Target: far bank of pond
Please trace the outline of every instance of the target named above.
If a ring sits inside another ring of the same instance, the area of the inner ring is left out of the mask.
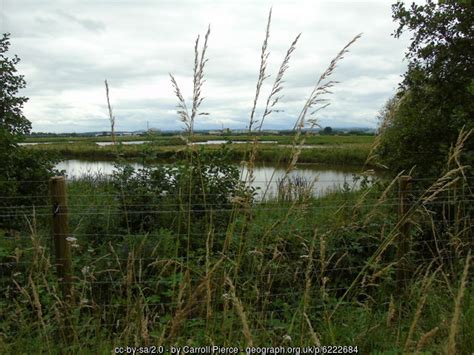
[[[101,142],[100,146],[94,142],[82,143],[56,143],[28,145],[24,148],[46,152],[61,159],[115,160],[119,156],[126,159],[146,158],[158,161],[174,161],[184,159],[187,155],[188,149],[199,149],[214,150],[221,149],[222,145],[214,141],[197,144],[188,147],[181,145],[174,145],[170,146],[149,144],[141,144],[142,141],[134,141],[114,146],[107,142]],[[326,164],[333,165],[347,165],[359,167],[365,164],[370,151],[370,143],[349,144],[324,144],[316,145],[306,144],[302,145],[298,161],[304,163]],[[294,153],[291,145],[280,143],[268,142],[264,144],[259,144],[257,150],[256,161],[278,164],[288,162]],[[249,148],[247,144],[232,143],[228,146],[231,159],[236,162],[246,159]]]

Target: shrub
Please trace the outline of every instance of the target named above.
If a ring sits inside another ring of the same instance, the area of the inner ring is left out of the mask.
[[[200,231],[202,226],[209,226],[206,222],[212,221],[212,228],[218,228],[226,226],[232,205],[231,198],[244,193],[244,187],[239,178],[239,169],[230,162],[228,147],[224,145],[223,149],[215,151],[207,151],[203,148],[199,151],[191,151],[192,163],[188,162],[156,165],[148,165],[140,169],[135,169],[128,164],[118,165],[113,177],[113,182],[117,192],[117,197],[120,201],[120,209],[123,214],[122,226],[130,231],[147,231],[173,227],[177,230],[186,231],[190,228]]]

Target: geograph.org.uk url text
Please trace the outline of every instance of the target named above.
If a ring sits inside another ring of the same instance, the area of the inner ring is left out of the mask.
[[[332,346],[316,346],[294,347],[286,347],[282,346],[274,347],[247,347],[243,348],[239,347],[226,347],[213,345],[215,346],[204,346],[200,347],[186,346],[172,346],[168,347],[160,346],[153,346],[133,347],[129,346],[123,347],[117,347],[113,349],[116,354],[162,354],[166,353],[173,354],[242,354],[250,355],[293,354],[297,355],[304,354],[358,354],[359,350],[357,346],[340,346],[336,345]]]

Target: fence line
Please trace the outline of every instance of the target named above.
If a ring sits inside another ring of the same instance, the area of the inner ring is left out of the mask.
[[[165,191],[160,191],[159,193],[155,192],[156,196],[165,197],[171,197],[196,196],[223,196],[223,193],[205,193],[197,191],[190,194],[185,192],[177,194],[170,194]],[[150,194],[134,194],[120,193],[118,192],[114,194],[74,194],[73,197],[138,197],[150,197]],[[27,196],[0,196],[0,199],[9,199],[42,198],[49,198],[49,195],[29,195]],[[449,191],[468,191],[467,187],[450,187]],[[409,193],[421,193],[426,192],[426,189],[410,189],[406,191]],[[380,193],[380,191],[374,191],[374,194]],[[306,189],[303,186],[302,189]],[[154,192],[154,191],[150,191],[150,193]],[[469,193],[472,194],[472,192]]]
[[[460,260],[454,249],[438,250],[439,243],[470,245],[474,242],[474,235],[467,238],[443,237],[426,240],[411,237],[410,228],[417,223],[416,218],[407,219],[410,213],[410,194],[427,191],[399,185],[400,196],[383,198],[367,196],[359,202],[342,198],[314,201],[307,205],[291,204],[281,207],[281,201],[259,202],[250,205],[253,212],[290,211],[294,208],[297,213],[344,208],[399,208],[399,215],[391,214],[386,222],[353,221],[343,226],[324,226],[326,232],[318,232],[319,225],[312,226],[291,224],[274,226],[270,225],[264,230],[253,229],[251,225],[244,231],[232,231],[175,232],[168,230],[155,231],[152,235],[161,236],[168,233],[171,238],[221,236],[231,239],[239,237],[239,242],[259,233],[269,233],[273,236],[296,236],[300,233],[311,233],[314,238],[299,238],[298,244],[286,245],[287,239],[278,240],[272,245],[264,242],[258,247],[227,250],[217,251],[209,246],[197,251],[198,255],[178,256],[182,250],[174,249],[175,255],[166,257],[173,247],[164,253],[158,240],[154,249],[145,252],[157,253],[156,257],[148,256],[135,249],[129,250],[126,241],[122,241],[121,250],[113,250],[97,256],[93,246],[80,249],[80,256],[85,259],[84,268],[72,270],[75,251],[69,249],[83,237],[123,237],[148,237],[149,233],[85,233],[70,231],[68,217],[156,215],[205,212],[214,214],[247,210],[236,203],[233,208],[210,209],[217,204],[199,202],[167,204],[151,203],[125,204],[118,202],[113,206],[106,204],[69,204],[66,198],[67,178],[56,178],[60,188],[43,197],[52,197],[51,204],[0,206],[0,217],[5,218],[22,216],[41,217],[52,217],[54,226],[54,253],[39,242],[45,238],[41,235],[13,235],[5,239],[13,243],[29,239],[33,242],[30,248],[37,264],[18,255],[16,260],[0,262],[0,277],[13,283],[26,278],[29,271],[57,269],[57,276],[53,280],[63,291],[63,302],[72,303],[74,287],[93,299],[84,303],[84,307],[110,309],[130,306],[126,301],[110,303],[108,292],[138,292],[135,287],[142,287],[140,291],[160,294],[165,291],[162,302],[154,300],[145,303],[145,307],[180,307],[187,297],[181,302],[165,299],[175,297],[182,283],[189,283],[189,289],[206,281],[211,284],[222,283],[223,289],[228,289],[223,280],[227,268],[231,270],[229,278],[243,287],[250,287],[252,281],[261,281],[264,290],[249,288],[248,292],[238,296],[247,302],[251,316],[303,309],[301,302],[295,307],[295,302],[307,296],[305,280],[311,279],[315,286],[309,297],[313,297],[315,292],[332,293],[347,292],[349,285],[342,286],[344,277],[350,277],[367,270],[364,280],[352,287],[363,293],[384,283],[394,286],[401,292],[413,279],[413,271],[418,265],[431,263],[437,265]],[[350,260],[350,254],[343,247],[352,240],[350,234],[338,241],[342,243],[326,251],[325,243],[338,232],[353,233],[354,241],[361,237],[369,238],[371,245],[360,245],[369,252],[394,232],[398,236],[394,240],[394,249],[386,256],[369,265],[366,260]],[[469,206],[474,199],[464,195],[454,199],[441,195],[434,200],[424,203],[424,207],[448,205],[453,202]],[[451,223],[455,221],[472,221],[468,215],[459,220],[454,216],[427,218],[418,223]],[[196,305],[206,305],[210,299],[220,305],[229,296],[212,294],[192,302]],[[79,194],[73,196],[97,198],[109,197],[120,198],[149,196],[129,194]],[[51,292],[50,285],[39,282],[32,287],[43,292]],[[197,266],[213,267],[221,262],[226,264],[215,272]],[[258,302],[268,302],[271,309],[259,309]],[[323,308],[310,304],[304,307],[305,311]],[[388,233],[378,236],[376,229],[388,229]],[[289,291],[281,292],[278,287],[273,288],[273,281]],[[285,307],[273,302],[286,300],[290,306]],[[418,258],[417,250],[423,250],[427,257]],[[450,191],[465,191],[463,187],[455,186]],[[203,320],[186,315],[187,320]],[[223,196],[220,194],[201,194],[205,196]],[[0,199],[16,198],[18,196],[5,196]],[[118,325],[104,321],[101,325]],[[405,176],[405,181],[418,181]],[[208,208],[193,208],[194,204]],[[241,263],[239,268],[234,269],[235,263]],[[181,247],[185,249],[185,242],[180,241]],[[65,310],[64,317],[68,319],[69,313]],[[111,206],[114,210],[102,211]],[[328,255],[321,255],[323,248]],[[292,263],[279,264],[284,260]],[[168,196],[190,196],[185,194]],[[65,328],[72,326],[66,322]],[[469,224],[468,231],[474,228]],[[173,206],[182,208],[173,210]]]
[[[187,209],[186,208],[179,210],[135,210],[97,212],[92,211],[86,212],[77,212],[73,211],[68,214],[71,215],[81,216],[102,215],[121,215],[125,213],[131,215],[152,214],[156,215],[165,214],[174,214],[180,211],[185,212],[211,212],[215,213],[224,212],[231,212],[237,210],[235,209],[220,209],[211,211],[208,209]],[[300,209],[304,209],[306,211],[316,211],[322,209],[331,209],[345,207],[345,208],[358,207],[394,207],[399,205],[396,203],[391,203],[389,204],[362,204],[342,205],[314,206],[308,207],[304,206],[300,206]],[[289,209],[289,207],[284,207],[280,208],[258,208],[254,210],[254,212],[265,211],[284,211]],[[33,217],[39,217],[50,216],[50,213],[23,213],[22,215]],[[429,201],[431,202],[423,203],[423,205],[442,205],[449,201]],[[18,214],[13,213],[11,214],[0,214],[0,217],[14,217]],[[455,202],[474,202],[474,199],[470,200],[458,200]],[[245,209],[245,205],[237,209]],[[204,203],[198,203],[204,205]]]
[[[102,178],[105,183],[109,182],[113,175],[105,175],[105,180],[103,175],[96,179],[94,176],[84,175],[83,177],[69,178],[67,176],[63,176],[66,182],[86,182],[90,180],[97,180],[101,181]],[[20,180],[12,179],[10,180],[0,180],[0,183],[49,183],[49,179],[35,180]],[[438,180],[441,176],[435,176],[431,177],[411,177],[411,181],[415,182],[418,181],[434,181]],[[361,173],[347,173],[354,175],[359,178],[368,177],[376,177],[376,175],[363,175],[364,171],[359,172]],[[309,180],[314,180],[317,182],[339,182],[332,179],[320,179],[316,177],[316,178]],[[269,180],[252,180],[255,182],[272,182],[278,183],[275,179]],[[462,176],[460,180],[469,180],[474,179],[474,176]],[[288,178],[295,177],[305,177],[300,175],[289,175]],[[300,169],[297,168],[294,172],[298,172]],[[110,176],[110,179],[106,177]],[[242,182],[246,182],[243,179]]]

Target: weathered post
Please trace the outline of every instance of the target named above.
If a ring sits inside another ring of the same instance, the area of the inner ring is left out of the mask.
[[[399,218],[403,220],[400,226],[397,247],[397,260],[398,264],[397,273],[397,285],[400,290],[404,290],[406,279],[407,281],[409,267],[407,257],[410,247],[409,223],[406,215],[409,209],[408,191],[411,185],[411,176],[404,175],[399,177]]]
[[[62,176],[57,176],[50,179],[50,192],[53,211],[52,219],[53,227],[53,237],[55,252],[55,260],[58,278],[60,279],[63,296],[65,300],[70,301],[72,294],[72,267],[70,247],[69,243],[66,238],[69,236],[68,221],[68,211],[65,178]]]

